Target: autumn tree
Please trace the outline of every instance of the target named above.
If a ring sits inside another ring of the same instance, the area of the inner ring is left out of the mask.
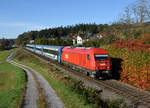
[[[149,7],[147,5],[148,1],[146,0],[138,0],[135,4],[134,3],[132,7],[134,15],[136,18],[136,23],[140,23],[140,24],[144,23],[147,19],[147,12],[149,11],[147,7]]]
[[[129,5],[125,7],[124,11],[120,16],[119,14],[119,18],[117,22],[121,24],[134,24],[132,23],[140,24],[144,23],[148,21],[150,21],[150,2],[147,0],[138,0],[134,2],[135,3],[129,4]]]

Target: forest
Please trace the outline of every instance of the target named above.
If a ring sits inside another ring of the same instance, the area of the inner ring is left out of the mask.
[[[0,50],[8,49],[12,47],[14,45],[15,41],[14,39],[6,39],[2,38],[4,39],[0,39]]]
[[[93,24],[77,24],[77,25],[64,27],[60,26],[62,27],[51,28],[39,31],[34,31],[26,32],[18,36],[17,41],[16,39],[16,44],[21,45],[23,45],[29,42],[29,40],[35,40],[35,43],[38,44],[52,44],[59,45],[56,43],[59,43],[61,45],[65,45],[65,41],[64,43],[63,40],[60,39],[61,37],[66,36],[71,38],[72,36],[76,36],[82,34],[87,34],[89,33],[94,34],[100,32],[105,31],[108,26],[106,23],[105,25],[99,24],[101,25]],[[55,41],[51,41],[55,39],[56,39]],[[59,42],[60,41],[62,42]]]

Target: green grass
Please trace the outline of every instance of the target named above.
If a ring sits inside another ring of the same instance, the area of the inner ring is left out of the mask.
[[[78,82],[77,81],[71,78],[67,75],[59,71],[55,68],[41,61],[40,61],[33,56],[34,55],[26,54],[25,52],[18,50],[15,57],[15,61],[31,67],[37,71],[42,75],[45,77],[45,78],[55,90],[58,95],[64,103],[67,108],[97,108],[101,107],[96,104],[97,103],[88,102],[84,95],[81,95],[84,93],[79,93],[79,91],[74,90],[73,87],[74,82]],[[103,103],[104,101],[103,105],[104,103],[107,107],[104,108],[119,108],[119,104],[120,105],[124,102],[116,101],[117,100],[113,101],[104,100]],[[117,103],[121,102],[120,103],[120,104]],[[84,92],[83,90],[82,92]]]
[[[23,70],[16,67],[10,64],[5,61],[9,54],[9,51],[0,51],[0,108],[16,108],[20,106],[21,104],[21,103],[23,96],[25,88],[26,79],[25,76],[25,72]]]

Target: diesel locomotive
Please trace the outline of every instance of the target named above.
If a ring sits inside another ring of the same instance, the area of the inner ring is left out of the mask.
[[[46,57],[56,61],[60,63],[63,63],[69,65],[73,68],[78,68],[82,70],[89,76],[101,79],[102,78],[106,77],[110,77],[111,75],[111,63],[110,58],[108,52],[104,49],[100,48],[84,47],[80,47],[62,46],[57,46],[41,45],[27,44],[26,47],[26,49],[38,54]]]

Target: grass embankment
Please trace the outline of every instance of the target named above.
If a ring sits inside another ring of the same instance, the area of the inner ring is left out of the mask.
[[[25,76],[25,72],[23,70],[16,67],[10,64],[5,61],[10,53],[8,50],[6,51],[0,51],[0,108],[16,108],[20,106],[21,105],[24,93],[26,80]]]
[[[144,50],[136,50],[134,51],[130,49],[126,48],[118,48],[108,45],[110,46],[104,46],[105,49],[107,49],[110,55],[113,59],[112,59],[114,71],[114,76],[120,76],[117,78],[123,82],[127,83],[142,89],[150,91],[150,55],[148,51]]]
[[[86,88],[82,83],[77,81],[73,79],[67,75],[59,71],[55,68],[41,61],[36,58],[31,54],[31,55],[19,50],[16,52],[15,61],[31,67],[37,71],[42,75],[45,77],[45,78],[55,90],[58,95],[62,100],[67,108],[105,108],[119,108],[122,103],[123,103],[122,100],[116,100],[112,101],[106,100],[102,100],[99,95],[100,95],[98,91],[90,88]]]

